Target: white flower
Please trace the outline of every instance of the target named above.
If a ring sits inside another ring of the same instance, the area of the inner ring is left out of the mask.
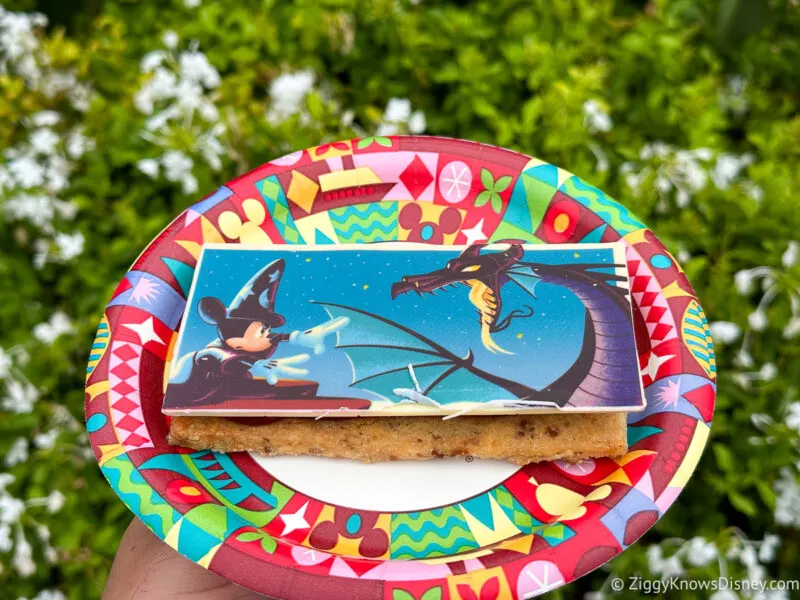
[[[53,313],[49,321],[36,325],[33,330],[33,336],[43,343],[51,344],[60,336],[70,333],[74,330],[73,325],[68,316],[60,311]],[[83,243],[81,235],[81,245]]]
[[[269,94],[272,101],[268,116],[269,120],[274,123],[279,123],[289,117],[301,111],[304,98],[311,90],[315,79],[314,74],[310,69],[291,73],[285,73],[280,75],[273,80],[270,86]]]
[[[758,580],[763,579],[766,570],[759,564],[757,554],[754,547],[751,545],[747,545],[742,551],[739,557],[742,563],[747,569],[748,579],[753,580]]]
[[[792,526],[796,528],[800,528],[800,485],[798,485],[796,477],[788,468],[783,468],[780,473],[780,477],[774,484],[774,489],[776,493],[776,502],[774,514],[775,520],[779,525]]]
[[[796,430],[800,435],[800,402],[794,402],[789,404],[787,408],[787,415],[785,419],[786,424],[791,428]]]
[[[46,507],[49,513],[53,514],[59,511],[65,505],[66,498],[60,491],[55,490],[49,494],[47,498]]]
[[[780,537],[774,534],[766,534],[763,541],[760,544],[758,558],[761,563],[771,563],[775,558],[777,549],[780,545],[781,541]]]
[[[411,103],[409,99],[403,98],[390,98],[383,115],[383,120],[392,123],[406,123],[409,121],[411,114]]]
[[[736,179],[743,168],[752,162],[746,154],[739,157],[731,154],[723,154],[718,157],[715,165],[711,172],[711,177],[716,187],[723,190],[728,188]]]
[[[762,331],[767,328],[768,323],[768,319],[766,314],[763,309],[758,309],[748,315],[748,321],[751,328],[755,331]]]
[[[770,416],[764,413],[753,412],[750,416],[751,423],[756,427],[762,430],[771,425],[774,424],[774,419]]]
[[[681,576],[684,572],[684,569],[681,563],[680,559],[677,555],[673,555],[664,561],[662,572],[661,574],[663,579],[669,579],[673,577]]]
[[[195,8],[201,5],[201,0],[183,0],[183,3],[186,8]]]
[[[0,553],[4,553],[9,551],[12,549],[13,545],[11,538],[11,528],[8,524],[0,523]]]
[[[54,428],[45,433],[38,434],[33,438],[33,442],[36,447],[42,449],[52,449],[61,430]]]
[[[734,359],[735,364],[740,367],[745,368],[749,368],[753,366],[753,359],[749,352],[742,347],[737,354]]]
[[[6,200],[4,208],[9,218],[19,220],[26,220],[35,226],[45,229],[47,229],[55,213],[54,205],[52,200],[49,196],[26,194],[22,193]]]
[[[610,131],[613,125],[612,119],[599,103],[595,100],[588,100],[583,104],[584,122],[584,126],[588,129],[590,133],[603,132]]]
[[[648,568],[654,574],[660,574],[663,569],[664,564],[662,548],[658,545],[652,545],[647,548]]]
[[[32,600],[66,600],[66,596],[62,592],[58,590],[41,590]]]
[[[710,327],[713,339],[716,342],[727,344],[731,344],[739,338],[741,334],[741,328],[736,323],[724,321],[711,322]]]
[[[413,112],[408,122],[409,132],[413,134],[420,134],[424,132],[426,128],[426,119],[424,113],[420,110],[418,110]]]
[[[782,256],[782,263],[786,268],[790,268],[796,264],[800,258],[800,243],[794,241],[790,241],[786,250]]]
[[[800,334],[800,316],[796,316],[791,318],[784,329],[783,334],[785,338],[790,339]]]
[[[39,396],[38,391],[34,386],[27,382],[22,382],[12,379],[7,382],[6,387],[6,396],[3,398],[2,405],[3,410],[18,413],[29,413],[33,410],[33,406]],[[11,454],[10,450],[5,460],[8,463]]]
[[[702,537],[694,537],[688,543],[686,547],[687,559],[692,566],[700,567],[708,564],[717,558],[717,547],[713,542],[709,541]]]
[[[179,37],[176,32],[171,30],[166,30],[162,35],[162,41],[165,46],[169,49],[175,49],[177,46],[179,41]]]
[[[12,525],[18,522],[21,516],[25,511],[25,505],[23,501],[6,494],[0,496],[0,523],[8,525]]]
[[[661,175],[656,178],[654,185],[658,191],[663,194],[671,190],[673,186],[672,183],[668,177]]]
[[[4,492],[7,486],[13,483],[16,478],[12,475],[8,473],[0,473],[0,492]]]
[[[70,260],[80,255],[83,251],[85,239],[82,233],[78,231],[71,234],[63,233],[57,233],[54,240],[59,252],[60,257],[64,260]]]
[[[774,380],[777,375],[777,368],[774,363],[768,362],[763,365],[759,372],[759,377],[764,381],[770,381]]]
[[[709,598],[709,600],[739,600],[739,596],[735,593],[727,589],[722,589],[713,593]]]
[[[8,377],[12,365],[12,361],[10,355],[0,346],[0,380]]]
[[[36,127],[50,127],[58,124],[60,120],[60,116],[57,112],[49,110],[40,111],[31,115],[30,119],[32,124]]]
[[[201,83],[207,88],[212,88],[217,87],[220,83],[221,79],[218,72],[209,62],[206,56],[202,53],[197,51],[191,52],[182,52],[179,57],[179,61],[181,78],[189,82]]]
[[[40,154],[49,155],[54,153],[57,145],[60,141],[60,137],[54,133],[50,128],[42,128],[34,131],[29,137],[29,142],[33,150]]]
[[[149,159],[142,159],[137,162],[138,169],[147,175],[152,178],[157,178],[159,171],[159,164],[157,160],[148,158]]]
[[[18,526],[13,558],[12,559],[12,565],[19,574],[23,577],[29,577],[34,574],[36,570],[36,566],[32,558],[32,549],[30,545],[27,541],[23,533],[21,526]]]
[[[756,203],[760,203],[763,199],[765,194],[764,190],[760,186],[756,184],[751,181],[743,181],[742,185],[746,191],[746,192]]]
[[[691,198],[689,192],[682,188],[678,188],[676,194],[676,203],[679,208],[686,208],[689,204]]]
[[[84,155],[88,151],[94,149],[95,145],[94,140],[92,140],[83,135],[81,131],[77,129],[71,132],[70,132],[67,138],[66,149],[70,158],[77,159]]]
[[[35,159],[32,155],[24,155],[9,162],[7,166],[9,171],[13,176],[21,187],[26,188],[30,188],[40,186],[45,182],[45,177],[46,171],[42,164]]]

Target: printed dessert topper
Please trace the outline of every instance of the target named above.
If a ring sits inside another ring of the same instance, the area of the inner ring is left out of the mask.
[[[621,244],[531,245],[509,242],[461,247],[398,243],[339,246],[205,246],[196,269],[167,384],[163,412],[170,415],[268,416],[445,415],[544,412],[640,411],[645,405],[636,349],[624,248]]]

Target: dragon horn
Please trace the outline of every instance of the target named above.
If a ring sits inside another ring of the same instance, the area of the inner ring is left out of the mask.
[[[483,243],[474,243],[461,252],[458,258],[475,258],[479,256],[481,249],[486,245]]]
[[[503,239],[493,243],[503,244],[501,243],[509,244],[509,248],[502,253],[509,258],[517,260],[523,259],[524,251],[521,244],[525,243],[521,240],[515,239]]]

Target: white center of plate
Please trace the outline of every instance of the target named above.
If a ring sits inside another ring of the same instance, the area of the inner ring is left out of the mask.
[[[316,457],[266,457],[252,453],[252,457],[259,465],[287,486],[308,496],[331,504],[358,509],[391,512],[417,511],[449,504],[472,497],[497,485],[519,470],[519,466],[505,461],[473,459],[470,463],[462,457],[417,461],[413,460],[366,464],[351,460]]]

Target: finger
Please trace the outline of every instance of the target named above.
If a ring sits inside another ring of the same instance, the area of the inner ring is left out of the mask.
[[[267,382],[271,385],[275,385],[277,383],[278,379],[277,375],[273,372],[269,372],[265,374],[265,378]]]
[[[308,361],[311,357],[307,354],[302,354],[279,359],[276,361],[277,365],[282,367],[285,365],[289,365],[302,363]]]
[[[350,321],[349,317],[341,316],[330,320],[318,326],[320,330],[326,333],[330,333],[338,330],[347,325]]]
[[[325,348],[324,344],[320,343],[319,343],[314,346],[313,350],[315,354],[315,355],[319,355],[325,352]]]
[[[307,369],[291,367],[281,367],[281,373],[285,375],[307,375],[308,371]]]

